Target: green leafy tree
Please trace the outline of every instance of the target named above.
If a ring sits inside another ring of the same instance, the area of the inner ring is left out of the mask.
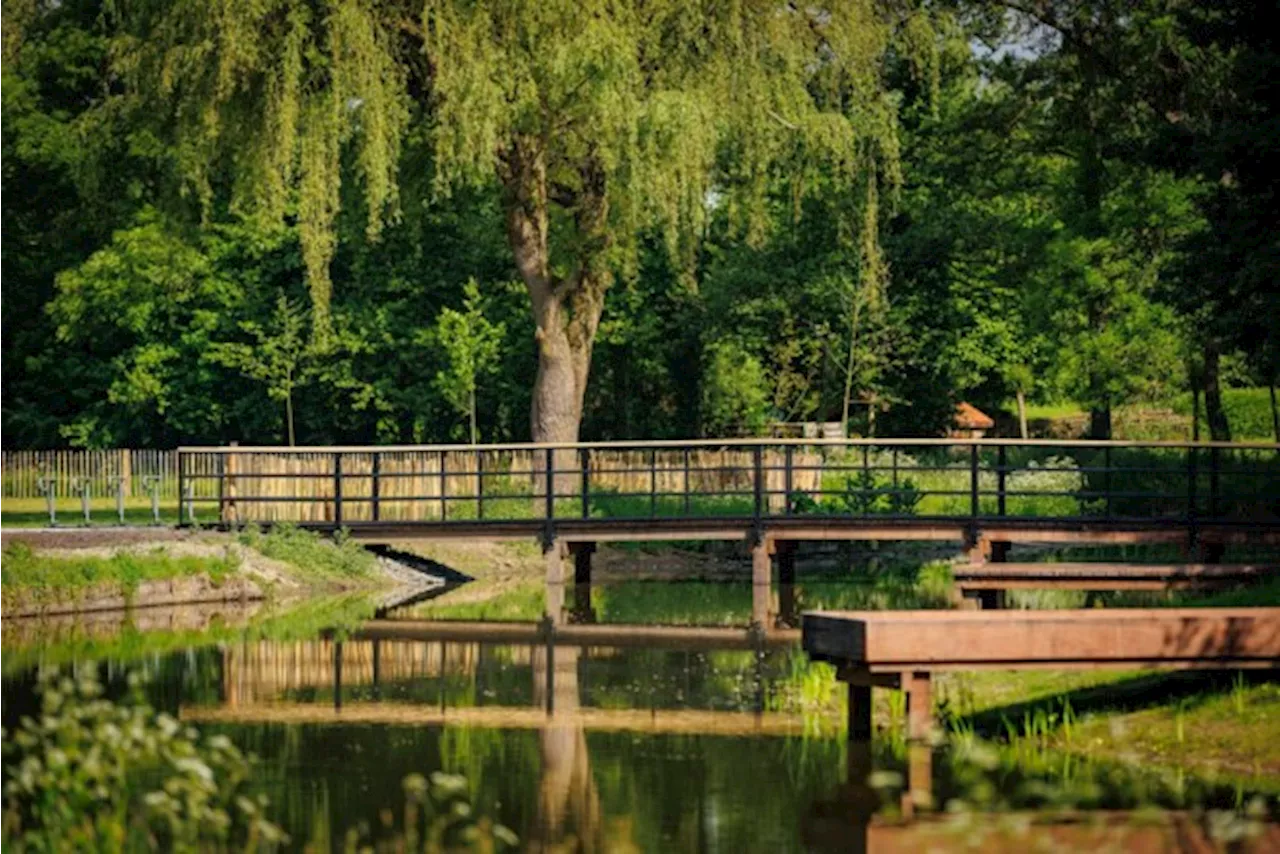
[[[790,174],[801,196],[810,164],[822,163],[847,186],[873,169],[897,183],[894,108],[882,85],[880,63],[896,21],[873,0],[803,5],[743,4],[703,7],[680,2],[465,2],[433,0],[424,4],[335,2],[321,15],[299,0],[255,4],[133,3],[124,6],[116,63],[133,97],[157,103],[188,187],[208,211],[219,202],[219,151],[234,151],[229,205],[278,218],[295,207],[319,328],[327,318],[337,213],[344,203],[363,208],[373,238],[416,186],[399,181],[407,137],[429,134],[433,174],[428,191],[436,195],[477,183],[500,185],[506,237],[532,308],[538,363],[531,402],[531,435],[537,442],[577,439],[592,350],[614,271],[634,269],[637,235],[649,224],[661,230],[677,257],[691,258],[713,197],[751,239],[762,229],[762,202],[771,174]],[[354,171],[360,197],[343,198],[344,163]]]
[[[436,373],[435,386],[455,410],[469,419],[470,441],[473,446],[479,442],[476,397],[478,382],[481,377],[490,374],[496,366],[505,329],[503,325],[490,323],[486,318],[478,283],[471,278],[464,287],[464,302],[462,312],[447,307],[440,313],[434,330],[436,339],[447,357],[448,369]]]
[[[307,367],[315,352],[307,337],[308,318],[305,307],[292,301],[282,292],[277,298],[270,324],[264,325],[254,321],[242,321],[240,329],[254,340],[251,344],[232,342],[214,344],[210,351],[210,359],[239,371],[245,376],[264,384],[269,398],[284,405],[287,442],[291,447],[296,444],[294,413],[294,398],[296,389],[308,381]]]
[[[709,350],[703,397],[703,424],[709,435],[759,435],[767,424],[770,413],[767,376],[761,362],[735,341],[729,340],[714,344]]]

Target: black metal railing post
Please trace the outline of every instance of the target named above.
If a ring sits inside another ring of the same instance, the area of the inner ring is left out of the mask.
[[[1109,445],[1104,448],[1104,499],[1105,503],[1104,512],[1105,518],[1110,519],[1113,515],[1112,492],[1112,447]]]
[[[338,452],[333,454],[334,508],[334,527],[341,528],[343,521],[342,453]]]
[[[477,518],[482,521],[484,517],[484,473],[483,452],[477,449],[475,452],[475,468],[477,480]]]
[[[179,450],[177,457],[177,478],[179,513],[179,526],[183,526],[187,524],[187,509],[185,505],[186,499],[186,454]]]
[[[380,501],[381,453],[375,451],[372,456],[371,467],[372,476],[371,487],[371,516],[373,521],[380,521]]]
[[[1220,512],[1219,503],[1219,486],[1220,448],[1215,445],[1210,450],[1209,516],[1214,519],[1218,518]]]
[[[762,524],[764,487],[763,480],[763,446],[756,444],[753,449],[754,489],[754,522],[757,532],[761,529]]]
[[[441,521],[447,521],[447,490],[448,484],[446,452],[440,451],[438,453],[439,473],[440,502]]]
[[[649,454],[650,472],[650,518],[656,518],[656,501],[657,493],[656,470],[656,449],[651,449]]]
[[[784,481],[784,515],[791,516],[792,508],[793,482],[793,445],[786,445],[784,453],[785,466]]]
[[[556,492],[555,477],[554,450],[548,447],[545,451],[545,506],[544,529],[544,550],[549,549],[555,540],[554,520],[555,516],[555,508],[554,504]]]
[[[979,463],[980,459],[979,448],[976,443],[970,443],[970,477],[971,517],[976,521],[980,514],[979,485]]]
[[[1196,536],[1195,521],[1197,514],[1198,497],[1197,493],[1198,469],[1198,448],[1190,445],[1187,449],[1187,522],[1191,529],[1191,535],[1194,541]]]
[[[590,453],[589,449],[584,448],[579,451],[580,459],[582,503],[582,518],[587,519],[590,515]]]
[[[1002,444],[998,446],[997,457],[997,492],[998,513],[999,517],[1005,517],[1007,508],[1006,503],[1007,452],[1007,446]]]
[[[683,469],[684,503],[684,516],[689,516],[691,507],[690,484],[690,451],[686,447],[683,452]]]

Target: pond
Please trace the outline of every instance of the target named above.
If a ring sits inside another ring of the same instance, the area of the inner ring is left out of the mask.
[[[1108,758],[983,741],[959,721],[948,738],[930,746],[906,745],[895,722],[903,710],[885,703],[890,729],[873,744],[848,744],[843,733],[843,697],[832,667],[808,662],[790,633],[766,639],[745,629],[713,628],[742,623],[750,612],[749,584],[635,583],[597,588],[589,617],[600,623],[643,623],[654,628],[613,646],[561,643],[536,624],[479,623],[466,605],[450,613],[449,596],[384,613],[379,620],[339,632],[311,632],[274,640],[229,628],[185,634],[177,645],[103,645],[90,655],[65,655],[54,642],[4,668],[4,727],[37,709],[36,674],[44,661],[98,674],[112,696],[123,696],[129,673],[143,674],[148,702],[257,754],[253,785],[269,796],[274,818],[289,832],[294,847],[340,848],[348,830],[364,824],[374,837],[402,814],[405,776],[443,771],[465,778],[472,810],[514,830],[524,850],[697,851],[912,850],[923,845],[1023,849],[1034,817],[1077,816],[1036,829],[1042,844],[1084,846],[1110,840],[1135,850],[1166,847],[1190,833],[1232,839],[1245,804],[1275,818],[1276,792],[1153,771]],[[821,584],[794,597],[807,603],[889,607],[921,606],[896,587]],[[540,595],[512,594],[520,601],[541,610]],[[1264,848],[1277,840],[1274,824],[1262,827]]]

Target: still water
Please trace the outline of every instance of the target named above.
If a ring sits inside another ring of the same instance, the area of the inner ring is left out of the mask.
[[[644,632],[618,631],[615,643],[562,643],[538,624],[448,619],[447,599],[391,611],[350,631],[277,640],[222,629],[155,652],[143,641],[69,658],[53,643],[4,667],[4,725],[10,727],[35,708],[34,685],[40,662],[72,660],[75,668],[94,668],[113,691],[122,692],[129,672],[143,673],[149,702],[209,731],[221,732],[259,758],[255,777],[295,844],[340,845],[346,831],[362,823],[376,829],[404,806],[403,778],[442,770],[466,778],[473,810],[513,829],[526,850],[691,851],[915,850],[918,846],[1013,848],[1026,844],[988,811],[939,831],[937,821],[906,821],[931,801],[944,814],[966,804],[1011,814],[1017,819],[1063,808],[1129,810],[1149,805],[1179,810],[1154,823],[1110,828],[1087,822],[1047,829],[1040,844],[1093,846],[1098,833],[1132,851],[1163,847],[1206,822],[1187,818],[1182,807],[1237,809],[1254,794],[1239,787],[1165,776],[1081,756],[1018,752],[964,738],[929,747],[909,747],[891,733],[871,745],[848,745],[843,736],[843,695],[830,667],[808,663],[790,633],[763,637],[729,626],[751,610],[749,585],[660,584],[598,591],[580,618],[606,625],[644,618]],[[791,597],[812,604],[901,604],[895,592],[815,587]],[[720,627],[690,631],[689,623]]]

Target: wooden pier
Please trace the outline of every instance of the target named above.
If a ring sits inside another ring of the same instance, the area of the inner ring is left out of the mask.
[[[931,675],[939,671],[986,669],[1157,668],[1280,668],[1280,607],[1251,608],[1107,609],[978,612],[964,611],[808,612],[802,616],[802,645],[811,658],[832,662],[849,688],[849,739],[871,738],[871,686],[898,688],[908,694],[908,737],[924,739],[932,727]]]

